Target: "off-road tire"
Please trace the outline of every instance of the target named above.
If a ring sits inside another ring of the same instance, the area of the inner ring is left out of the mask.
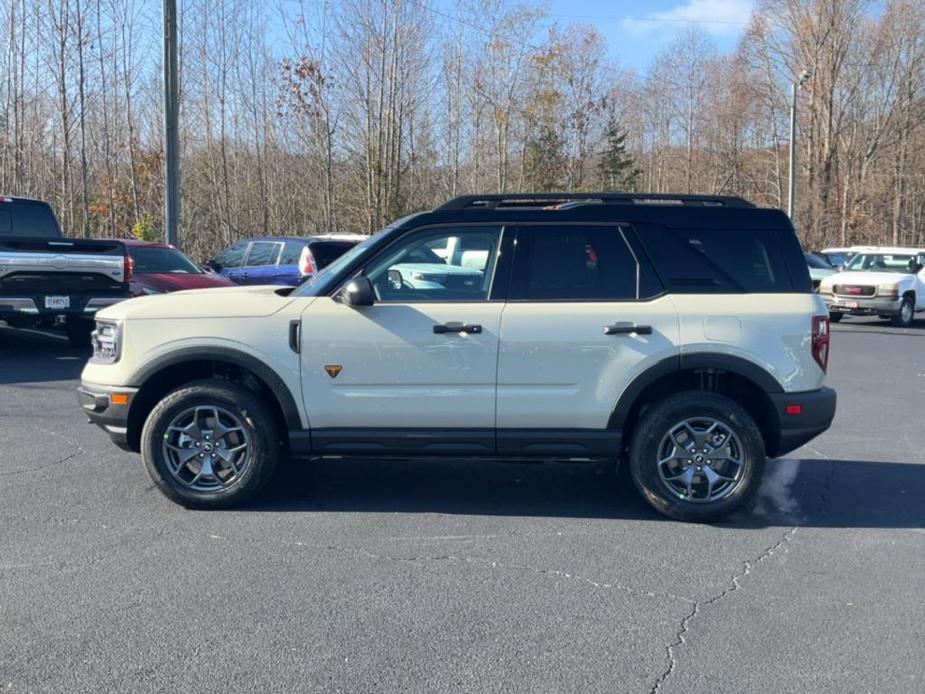
[[[188,508],[207,509],[219,509],[243,505],[255,497],[273,476],[280,456],[279,438],[276,423],[268,407],[256,393],[238,384],[218,379],[208,379],[186,384],[171,392],[160,401],[149,414],[142,430],[140,450],[150,477],[163,494],[173,501]],[[238,418],[249,435],[251,448],[247,466],[229,487],[204,493],[184,486],[170,472],[164,457],[164,438],[171,421],[187,408],[201,406],[219,406]]]
[[[718,519],[750,503],[760,484],[766,463],[766,451],[763,437],[754,420],[742,406],[729,398],[716,394],[697,391],[687,391],[670,396],[648,408],[641,416],[632,438],[629,454],[629,465],[633,480],[645,499],[658,511],[676,520],[701,522]],[[663,438],[679,422],[698,417],[711,418],[728,427],[741,442],[743,468],[737,485],[725,497],[713,501],[691,502],[678,497],[661,478],[658,472],[658,450]]]

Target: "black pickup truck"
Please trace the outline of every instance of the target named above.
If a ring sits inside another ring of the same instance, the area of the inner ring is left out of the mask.
[[[72,344],[83,345],[88,343],[96,311],[129,297],[132,262],[123,244],[115,240],[83,240],[64,238],[54,212],[46,202],[0,195],[0,320],[13,327],[64,327]]]

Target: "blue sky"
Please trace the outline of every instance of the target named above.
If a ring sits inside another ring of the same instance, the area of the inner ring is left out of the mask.
[[[710,35],[720,50],[726,52],[731,51],[744,30],[754,4],[754,0],[545,0],[549,23],[556,22],[563,24],[585,23],[594,25],[606,38],[611,55],[618,59],[621,67],[644,71],[655,54],[680,32],[692,25],[698,25]]]
[[[680,32],[691,26],[699,26],[710,36],[721,51],[731,53],[742,33],[757,0],[505,0],[510,7],[520,4],[545,7],[547,14],[545,25],[556,23],[563,25],[581,23],[594,25],[605,37],[612,57],[616,59],[620,68],[645,72],[654,56]],[[339,0],[276,0],[275,6],[281,8],[290,19],[298,15],[300,5],[318,9],[326,3],[335,4]],[[454,15],[454,0],[432,0],[434,9],[443,20]],[[281,31],[281,26],[271,21],[270,32]]]

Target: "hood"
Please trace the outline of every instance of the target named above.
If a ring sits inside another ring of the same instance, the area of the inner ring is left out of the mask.
[[[821,280],[834,274],[838,271],[834,269],[814,268],[810,267],[809,270],[810,276],[812,280]]]
[[[855,271],[839,272],[826,278],[825,281],[827,285],[841,284],[874,285],[893,283],[897,283],[907,281],[914,276],[908,274],[887,272]]]
[[[278,294],[280,286],[235,286],[174,292],[166,294],[139,297],[119,303],[98,312],[97,318],[112,320],[207,318],[232,318],[263,317],[275,313],[295,299]]]
[[[212,274],[151,273],[136,276],[135,280],[138,285],[162,292],[170,292],[193,289],[235,286],[233,282],[220,275]]]

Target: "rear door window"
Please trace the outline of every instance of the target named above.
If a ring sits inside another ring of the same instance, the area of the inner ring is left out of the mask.
[[[638,298],[639,266],[619,227],[615,226],[577,226],[521,226],[518,234],[509,299],[514,300],[557,301],[609,301],[634,300]]]
[[[245,261],[245,266],[249,267],[275,265],[280,253],[282,243],[266,242],[254,242],[251,246],[250,250]]]

